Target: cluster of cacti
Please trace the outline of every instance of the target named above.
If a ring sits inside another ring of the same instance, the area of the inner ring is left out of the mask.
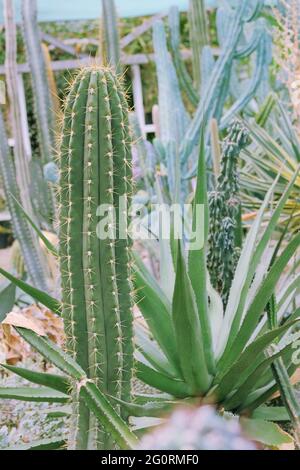
[[[178,8],[174,7],[170,10],[169,18],[170,40],[173,62],[167,55],[167,43],[162,21],[154,24],[154,46],[159,92],[159,121],[164,124],[160,138],[163,150],[160,160],[168,168],[169,194],[173,195],[175,186],[181,183],[181,194],[186,200],[190,187],[186,182],[197,174],[197,160],[196,151],[202,126],[213,119],[219,121],[221,130],[228,126],[235,115],[249,109],[249,103],[255,98],[260,99],[260,89],[263,77],[268,78],[271,40],[264,20],[258,17],[264,2],[248,2],[244,0],[232,6],[227,3],[220,5],[217,9],[217,26],[220,48],[219,57],[215,60],[213,48],[206,44],[207,29],[202,2],[195,0],[192,4],[193,19],[202,24],[203,36],[197,50],[201,49],[201,56],[195,61],[196,47],[192,38],[193,54],[193,61],[195,67],[202,70],[201,88],[199,88],[199,72],[194,78],[189,74],[188,69],[181,56],[180,43],[180,20]],[[251,79],[241,81],[236,71],[238,64],[243,60],[252,60],[254,56],[256,61]],[[191,115],[185,108],[179,91],[182,90],[195,110]],[[249,39],[249,27],[253,31]],[[211,156],[208,152],[208,160],[211,164]],[[225,111],[225,105],[231,105]]]
[[[249,143],[249,134],[242,124],[236,121],[232,125],[229,130],[228,135],[223,144],[220,174],[215,191],[209,194],[209,203],[210,219],[209,238],[208,267],[212,284],[222,295],[224,304],[226,305],[232,281],[239,257],[242,244],[243,233],[241,216],[242,212],[240,195],[239,172],[238,168],[240,161],[239,159],[240,153]]]
[[[126,100],[117,78],[107,69],[91,68],[81,70],[72,86],[66,103],[60,160],[60,190],[59,194],[60,216],[60,251],[62,286],[62,309],[68,341],[68,348],[80,365],[102,390],[113,397],[125,400],[130,399],[133,361],[132,326],[130,242],[127,233],[127,219],[132,187],[130,140]],[[92,445],[107,448],[112,444],[104,430],[98,429],[84,404],[74,398],[72,428],[70,435],[70,446],[74,448],[85,448]],[[113,235],[103,240],[98,232],[97,209],[105,206],[109,210],[115,209],[115,215],[111,212],[108,233]],[[126,202],[120,207],[121,198]],[[122,219],[123,211],[127,213]]]
[[[143,450],[183,450],[187,451],[200,450],[256,450],[256,446],[243,435],[241,428],[237,420],[233,418],[224,418],[217,414],[213,407],[205,406],[198,408],[186,408],[180,409],[174,412],[167,421],[151,433],[143,437],[139,445],[138,449]]]

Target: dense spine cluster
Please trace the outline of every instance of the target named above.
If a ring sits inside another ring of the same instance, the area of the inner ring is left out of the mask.
[[[129,144],[128,115],[127,103],[119,82],[113,72],[103,68],[88,68],[80,72],[72,86],[66,104],[60,161],[60,248],[62,283],[63,313],[67,332],[69,347],[79,364],[103,391],[112,396],[128,400],[131,390],[132,359],[133,355],[131,286],[128,229],[128,208],[132,189],[131,156]],[[100,446],[109,448],[109,437],[99,429],[94,429],[95,423],[89,419],[86,407],[79,402],[74,408],[73,437],[73,447],[79,448]],[[107,231],[110,235],[105,239],[100,238],[97,227],[100,220],[98,210],[100,206],[109,212]],[[119,225],[119,211],[127,223],[126,227]],[[124,202],[120,209],[119,196]]]
[[[209,198],[210,219],[209,242],[208,267],[213,285],[222,295],[224,304],[226,305],[242,242],[241,205],[239,194],[239,190],[238,161],[241,150],[248,145],[248,133],[239,122],[234,122],[224,143],[222,151],[221,170],[216,189],[216,191],[210,193]]]

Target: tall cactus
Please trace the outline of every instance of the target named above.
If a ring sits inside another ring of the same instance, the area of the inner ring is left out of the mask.
[[[20,201],[20,193],[16,177],[16,173],[13,159],[9,147],[2,114],[0,110],[0,174],[3,186],[5,192],[6,202],[11,215],[12,225],[14,235],[19,242],[22,252],[23,257],[30,280],[36,287],[44,291],[47,291],[47,283],[44,269],[44,265],[41,261],[41,252],[37,237],[33,234],[31,229],[24,217],[17,201]]]
[[[118,21],[116,9],[114,0],[102,0],[102,50],[104,58],[104,63],[114,68],[117,72],[121,72],[121,57],[120,40],[118,26]]]
[[[35,111],[37,119],[37,123],[39,134],[39,141],[41,153],[41,158],[44,165],[52,160],[55,140],[54,138],[55,122],[53,109],[53,105],[48,85],[48,81],[43,52],[40,38],[40,34],[37,21],[37,4],[36,0],[22,0],[22,22],[23,34],[26,47],[27,59],[30,67],[32,84],[34,92],[34,97]]]
[[[190,39],[192,52],[193,72],[194,82],[195,86],[198,91],[200,90],[201,82],[201,59],[203,48],[207,45],[209,45],[209,41],[208,22],[204,0],[189,0],[189,10],[190,32]]]
[[[216,190],[209,195],[210,220],[209,251],[208,256],[208,266],[210,273],[213,286],[221,292],[225,304],[226,304],[239,255],[239,250],[242,245],[241,204],[239,196],[238,161],[241,150],[248,144],[248,133],[239,122],[234,122],[223,145],[223,151],[221,163],[221,171]]]
[[[131,282],[129,250],[130,245],[126,229],[119,222],[119,216],[126,212],[128,217],[132,181],[131,168],[131,154],[129,145],[128,112],[126,101],[118,80],[112,72],[103,68],[88,68],[79,73],[72,86],[66,103],[60,160],[60,248],[63,312],[69,347],[77,361],[90,377],[108,394],[127,401],[131,392],[132,359],[133,355],[132,330]],[[103,430],[95,429],[86,407],[79,401],[73,408],[73,428],[69,446],[75,448],[98,447],[107,448],[112,444]],[[98,237],[97,208],[104,207],[115,208],[115,221],[112,217],[108,229],[114,236],[104,240]],[[121,196],[125,202],[120,209],[119,200]]]
[[[30,68],[34,102],[34,107],[39,137],[39,146],[41,158],[35,160],[37,180],[37,184],[40,189],[40,193],[43,198],[43,204],[38,204],[43,208],[39,210],[50,227],[51,221],[55,211],[53,194],[50,186],[44,181],[43,176],[42,166],[52,161],[55,150],[55,124],[56,120],[55,116],[54,105],[51,97],[43,50],[41,44],[40,33],[37,21],[37,4],[36,0],[22,0],[22,23],[23,35],[26,48],[27,58]]]
[[[27,267],[29,275],[36,286],[43,290],[47,290],[47,281],[48,269],[39,248],[38,238],[32,229],[23,222],[17,229],[18,222],[14,220],[17,216],[15,204],[12,203],[10,193],[14,195],[24,208],[29,216],[34,219],[35,215],[32,203],[30,190],[32,185],[31,164],[30,157],[26,152],[23,140],[21,113],[20,104],[18,96],[17,48],[16,27],[14,20],[14,11],[12,2],[9,0],[4,0],[4,7],[5,28],[6,44],[6,77],[11,116],[11,124],[14,141],[14,163],[8,160],[10,157],[7,145],[7,138],[3,123],[1,126],[2,149],[3,159],[6,160],[8,167],[6,171],[4,161],[2,163],[2,172],[4,183],[8,185],[6,188],[6,195],[11,213],[15,230],[15,234],[20,242],[23,254]],[[12,184],[12,189],[8,186]]]

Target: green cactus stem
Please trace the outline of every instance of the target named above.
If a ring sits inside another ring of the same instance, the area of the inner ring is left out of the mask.
[[[22,0],[22,21],[23,35],[26,47],[27,59],[30,67],[33,90],[36,117],[39,134],[39,139],[42,163],[45,164],[52,160],[55,140],[54,136],[55,126],[55,122],[52,102],[48,84],[48,80],[43,51],[40,39],[40,33],[37,21],[37,4],[36,0]]]
[[[209,251],[208,256],[208,268],[210,273],[212,284],[222,295],[224,304],[226,305],[242,242],[241,204],[239,193],[238,161],[241,150],[248,145],[248,134],[239,122],[235,122],[231,127],[228,135],[223,145],[221,165],[221,171],[216,189],[216,191],[210,193],[209,197],[210,219]]]
[[[125,97],[117,77],[107,68],[89,68],[81,71],[73,83],[66,103],[60,160],[60,247],[63,311],[69,348],[80,365],[99,387],[109,395],[126,400],[130,399],[133,363],[132,322],[132,302],[130,244],[126,229],[118,224],[120,211],[128,213],[132,188],[130,140],[128,126],[128,110]],[[95,429],[94,420],[89,421],[89,414],[84,404],[75,400],[73,411],[73,429],[70,445],[73,449],[90,447],[107,448],[112,444],[106,433],[100,429]],[[115,208],[115,218],[110,218],[108,229],[114,236],[103,240],[99,237],[97,208],[106,206],[108,210]],[[123,207],[119,207],[119,197],[123,198]]]
[[[121,55],[120,40],[118,26],[118,20],[117,13],[114,0],[102,0],[102,51],[103,55],[104,63],[114,68],[114,71],[121,72]]]
[[[193,72],[194,82],[196,89],[200,91],[201,83],[201,59],[202,53],[204,46],[209,45],[208,20],[205,7],[205,0],[189,0],[189,9],[190,31],[190,38],[192,53]]]

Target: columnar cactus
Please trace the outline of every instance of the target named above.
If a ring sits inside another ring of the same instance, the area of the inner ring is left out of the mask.
[[[39,132],[39,139],[42,161],[45,164],[52,160],[54,144],[54,138],[55,122],[52,102],[48,84],[48,81],[43,51],[40,39],[40,33],[37,21],[37,4],[36,0],[22,0],[22,25],[24,41],[26,46],[27,59],[30,67],[31,77],[34,93],[34,97],[35,111],[37,120],[37,124]]]
[[[239,255],[239,250],[242,244],[241,226],[241,205],[239,194],[238,159],[241,151],[248,143],[248,134],[239,122],[235,122],[231,127],[228,135],[223,145],[223,153],[221,163],[221,171],[218,181],[216,191],[210,193],[209,201],[210,215],[210,228],[208,262],[208,266],[210,273],[213,286],[219,290],[222,294],[224,303],[226,304]]]
[[[88,375],[109,395],[126,400],[130,399],[132,368],[133,364],[131,283],[128,232],[128,209],[132,187],[131,156],[129,144],[128,113],[126,100],[118,80],[110,70],[103,68],[89,68],[81,71],[73,83],[66,103],[60,160],[60,248],[63,313],[69,348],[78,362]],[[73,406],[73,430],[70,440],[70,447],[77,448],[95,447],[110,448],[111,443],[104,431],[94,428],[95,422],[89,419],[89,414],[85,405],[79,402]],[[107,229],[111,236],[106,239],[100,236],[97,217],[99,206],[111,212]],[[122,214],[123,221],[127,227],[123,227],[119,221]],[[118,201],[122,195],[123,207]]]
[[[201,79],[201,61],[202,51],[204,47],[209,44],[208,22],[204,0],[190,0],[189,3],[190,37],[192,53],[193,69],[194,83],[197,90],[200,91]]]
[[[104,57],[104,62],[119,72],[121,71],[121,57],[120,40],[118,26],[118,19],[114,0],[102,0],[102,52]]]

